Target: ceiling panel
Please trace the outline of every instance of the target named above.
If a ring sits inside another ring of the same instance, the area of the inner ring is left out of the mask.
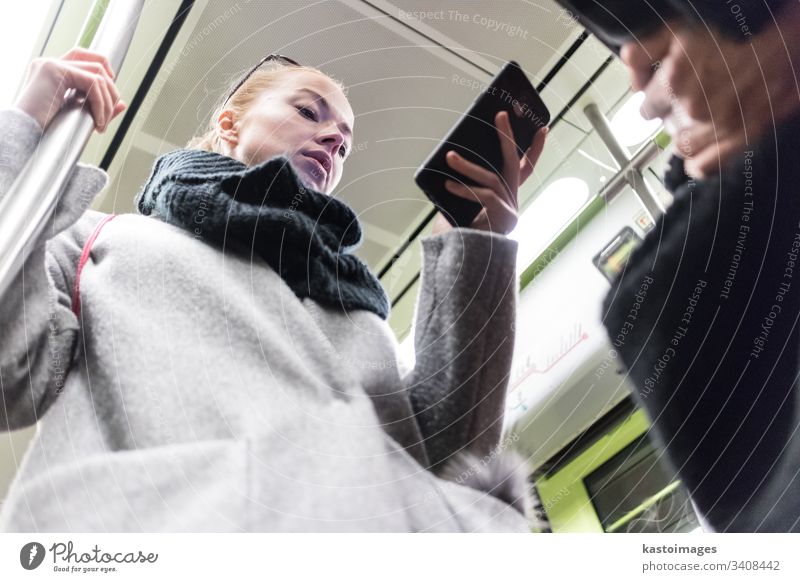
[[[560,54],[564,45],[578,36],[583,29],[575,25],[574,19],[568,18],[562,8],[551,0],[520,1],[516,0],[497,0],[492,2],[473,0],[445,0],[437,2],[426,0],[391,0],[377,5],[387,5],[392,15],[418,29],[427,32],[430,37],[470,60],[485,66],[491,70],[497,70],[501,64],[511,59],[516,60],[529,75],[538,79],[548,71],[555,55]]]
[[[589,36],[542,93],[542,97],[551,110],[557,112],[566,107],[577,93],[612,54],[608,49],[593,37]],[[596,102],[602,111],[606,112],[616,103],[620,96],[626,93],[630,87],[627,72],[623,64],[614,58],[592,85],[583,95],[566,113],[564,117],[566,121],[587,132],[591,131],[592,127],[583,113],[583,107],[590,102]]]

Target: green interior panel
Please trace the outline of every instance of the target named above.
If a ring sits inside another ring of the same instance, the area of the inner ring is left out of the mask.
[[[603,528],[599,520],[583,482],[584,478],[649,429],[649,423],[643,410],[638,410],[556,473],[539,479],[536,484],[542,504],[547,514],[553,532],[604,532]]]

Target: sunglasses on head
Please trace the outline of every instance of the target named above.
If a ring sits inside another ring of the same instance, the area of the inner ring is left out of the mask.
[[[250,77],[258,69],[265,63],[271,61],[276,61],[282,64],[292,66],[302,66],[298,62],[288,57],[278,54],[272,54],[267,55],[263,58],[245,74],[228,94],[223,103],[223,108],[230,99],[242,86]]]

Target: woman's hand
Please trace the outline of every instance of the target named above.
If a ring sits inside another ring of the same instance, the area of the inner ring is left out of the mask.
[[[477,183],[477,186],[468,186],[453,180],[446,180],[445,185],[448,191],[457,196],[482,203],[483,208],[471,224],[471,228],[507,234],[516,226],[518,215],[518,188],[531,174],[542,152],[548,131],[547,127],[541,128],[536,134],[531,145],[520,159],[507,111],[500,111],[495,118],[495,124],[499,135],[503,158],[502,174],[499,175],[465,159],[454,151],[449,151],[446,157],[448,164],[452,169]],[[446,231],[452,228],[441,213],[437,213],[433,230],[434,234]]]
[[[114,83],[114,74],[106,57],[95,52],[77,47],[71,50],[59,59],[41,58],[34,59],[29,66],[26,84],[14,105],[32,116],[44,130],[63,105],[65,94],[70,88],[82,92],[89,105],[96,129],[100,132],[104,132],[111,120],[125,109],[126,105],[120,100],[118,91]]]

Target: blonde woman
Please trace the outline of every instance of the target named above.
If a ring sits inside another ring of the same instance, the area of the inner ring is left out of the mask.
[[[516,221],[517,187],[531,172],[545,140],[543,131],[520,162],[506,116],[496,119],[506,162],[501,179],[455,156],[451,165],[482,185],[473,189],[486,206],[471,228],[451,229],[438,217],[436,234],[426,238],[416,333],[417,362],[413,370],[400,369],[395,340],[386,321],[389,305],[379,282],[352,252],[362,234],[354,212],[333,196],[353,139],[355,116],[340,84],[320,71],[271,54],[234,84],[212,117],[208,132],[180,150],[160,156],[136,200],[138,213],[115,216],[85,209],[107,182],[106,173],[94,167],[78,166],[60,201],[51,229],[39,240],[20,277],[0,305],[0,365],[3,404],[0,424],[7,431],[38,423],[38,431],[3,505],[0,527],[13,531],[526,531],[522,485],[499,438],[513,341],[516,243],[505,237]],[[61,59],[35,61],[15,109],[0,113],[3,130],[0,194],[5,193],[60,104],[65,87],[82,90],[100,131],[122,110],[107,62],[97,54],[76,48]],[[456,194],[474,195],[452,186]]]

